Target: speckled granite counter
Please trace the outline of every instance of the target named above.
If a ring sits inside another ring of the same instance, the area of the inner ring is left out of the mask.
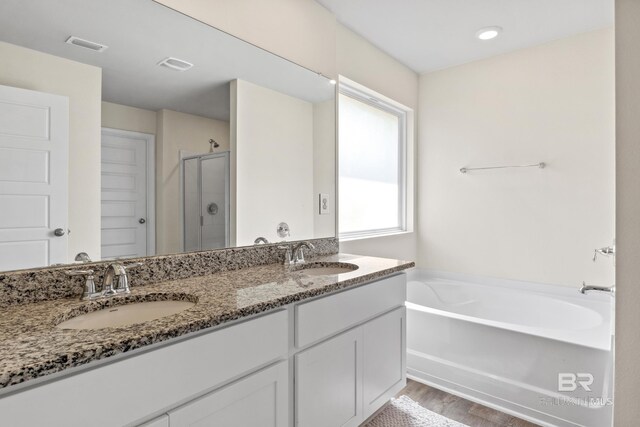
[[[357,265],[358,269],[344,274],[324,276],[308,276],[299,272],[286,270],[281,264],[271,264],[142,286],[132,289],[131,295],[90,302],[67,299],[47,301],[4,308],[0,317],[0,388],[6,387],[145,346],[260,313],[295,302],[354,286],[413,267],[414,262],[341,254],[307,259],[307,262],[345,262]],[[95,330],[63,330],[55,327],[62,321],[78,314],[128,302],[158,300],[189,300],[197,303],[194,307],[174,315],[126,327]]]

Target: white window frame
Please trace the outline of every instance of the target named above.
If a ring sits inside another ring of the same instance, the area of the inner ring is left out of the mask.
[[[338,89],[338,93],[397,116],[399,120],[398,142],[399,150],[398,157],[399,161],[398,170],[399,193],[398,210],[399,225],[396,227],[348,232],[341,232],[339,224],[339,211],[337,217],[339,239],[345,241],[404,233],[409,231],[408,205],[409,191],[408,181],[409,167],[408,157],[409,147],[409,137],[410,131],[408,127],[411,120],[412,110],[392,101],[378,93],[347,79],[341,78]],[[338,166],[337,170],[338,192],[340,187],[339,150],[337,150]]]

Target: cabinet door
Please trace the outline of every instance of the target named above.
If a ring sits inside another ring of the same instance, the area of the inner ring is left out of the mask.
[[[254,427],[286,427],[288,423],[289,396],[288,391],[288,362],[283,362],[247,377],[189,403],[169,413],[170,427]]]
[[[363,382],[364,417],[366,418],[376,411],[405,386],[406,382],[406,373],[405,326],[406,308],[402,307],[366,323],[363,327],[363,352],[364,358],[363,367],[364,371]]]
[[[302,427],[342,427],[357,426],[362,420],[362,379],[362,328],[356,328],[309,349],[295,356],[295,366],[296,425]]]

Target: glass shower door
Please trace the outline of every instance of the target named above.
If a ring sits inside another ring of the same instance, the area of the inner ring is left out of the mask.
[[[201,250],[223,248],[228,246],[228,188],[228,156],[215,155],[215,157],[205,157],[201,158],[201,213],[202,217],[201,238]]]
[[[185,251],[203,250],[223,248],[229,246],[229,157],[228,153],[195,156],[183,159],[183,190],[183,239]]]

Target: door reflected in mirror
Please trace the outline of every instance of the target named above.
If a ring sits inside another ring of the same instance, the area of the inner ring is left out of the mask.
[[[273,243],[284,240],[276,234],[279,223],[286,222],[291,229],[287,241],[335,236],[335,86],[326,78],[150,0],[66,0],[58,2],[43,0],[4,0],[0,5],[0,53],[3,58],[0,80],[0,271],[39,267],[91,260],[138,257],[254,244],[259,236]]]

